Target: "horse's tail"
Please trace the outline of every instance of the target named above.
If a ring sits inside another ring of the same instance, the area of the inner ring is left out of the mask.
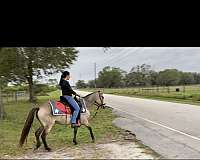
[[[19,142],[19,146],[22,147],[24,143],[27,138],[31,127],[34,119],[35,113],[35,112],[39,110],[39,107],[35,108],[33,108],[29,113],[25,123],[23,129],[21,133],[21,136]]]

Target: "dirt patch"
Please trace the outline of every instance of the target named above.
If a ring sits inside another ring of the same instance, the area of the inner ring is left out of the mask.
[[[31,151],[25,155],[18,157],[9,157],[11,160],[11,158],[18,159],[157,159],[160,157],[159,156],[147,147],[140,144],[136,138],[135,135],[128,131],[124,131],[115,139],[106,139],[105,138],[103,142],[98,142],[93,144],[83,145],[80,144],[76,146],[69,148],[63,148],[55,151],[49,152],[46,151],[42,148],[35,152]]]

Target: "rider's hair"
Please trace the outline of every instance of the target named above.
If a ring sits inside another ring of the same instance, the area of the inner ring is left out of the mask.
[[[63,82],[63,78],[64,78],[69,75],[71,74],[67,71],[64,71],[61,76],[59,84],[61,86]]]

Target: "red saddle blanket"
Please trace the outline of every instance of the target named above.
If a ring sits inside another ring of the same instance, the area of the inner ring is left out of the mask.
[[[67,114],[71,114],[71,110],[69,106],[66,105],[66,106],[62,103],[58,101],[56,101],[55,104],[57,109],[58,109],[63,112]]]
[[[59,115],[57,116],[61,115],[65,115],[72,114],[70,107],[67,105],[65,105],[59,101],[54,101],[50,100],[49,103],[51,107],[52,111],[53,116],[54,115]],[[80,113],[79,111],[79,116],[77,118],[77,124],[80,124]]]
[[[50,104],[52,108],[53,114],[58,114],[56,115],[63,114],[72,114],[71,110],[69,106],[65,105],[59,101],[49,101],[49,105]]]

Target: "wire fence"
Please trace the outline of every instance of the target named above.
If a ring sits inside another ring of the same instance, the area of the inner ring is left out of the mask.
[[[16,102],[20,100],[28,100],[29,96],[27,91],[15,91],[11,92],[2,92],[2,97],[3,103],[14,102]]]

